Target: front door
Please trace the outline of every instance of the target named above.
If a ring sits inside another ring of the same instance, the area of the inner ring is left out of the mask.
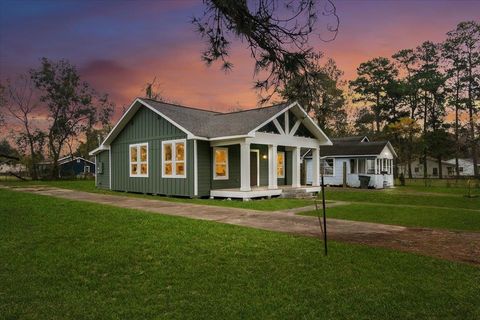
[[[258,186],[258,169],[259,171],[258,164],[258,159],[259,153],[257,152],[252,152],[254,151],[250,152],[250,186]]]

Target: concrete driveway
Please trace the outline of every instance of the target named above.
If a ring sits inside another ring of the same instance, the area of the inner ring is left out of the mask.
[[[109,195],[48,187],[30,187],[26,188],[14,188],[14,190],[66,199],[90,202],[163,214],[217,222],[274,231],[289,233],[297,235],[318,237],[322,235],[317,217],[299,216],[294,213],[301,211],[311,210],[311,208],[299,208],[290,210],[269,212],[235,208],[194,204],[151,199],[140,198],[118,195]],[[470,232],[460,232],[423,228],[414,228],[373,223],[334,219],[330,218],[326,220],[329,239],[347,242],[387,248],[473,264],[480,265],[480,233]]]

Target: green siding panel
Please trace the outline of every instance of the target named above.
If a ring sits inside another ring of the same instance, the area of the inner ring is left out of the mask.
[[[197,150],[198,158],[197,162],[198,170],[198,196],[201,197],[210,195],[211,186],[212,168],[212,149],[208,141],[197,140]]]
[[[284,185],[291,185],[293,181],[293,171],[292,167],[293,155],[292,151],[286,151],[285,154],[285,158],[286,164],[285,162],[286,169],[284,183]]]
[[[229,180],[213,180],[213,172],[211,175],[210,173],[212,189],[236,188],[240,188],[240,144],[235,145],[225,146],[225,148],[228,148],[229,174]],[[213,154],[213,149],[212,147],[210,153]],[[212,161],[212,168],[213,166],[213,159]]]
[[[95,159],[96,163],[96,185],[98,188],[102,188],[109,189],[110,187],[109,182],[110,184],[110,178],[109,157],[109,152],[108,150],[106,151],[102,151],[101,153],[97,154]],[[98,173],[100,166],[102,167],[102,173]]]
[[[162,152],[161,148],[162,142],[166,140],[184,139],[187,137],[185,133],[146,107],[142,107],[137,112],[132,119],[111,144],[112,190],[156,194],[182,196],[194,196],[194,168],[193,164],[194,152],[193,140],[187,140],[186,149],[186,178],[162,178],[161,175],[162,170],[161,166]],[[149,177],[129,177],[129,145],[136,143],[148,143],[149,173]]]

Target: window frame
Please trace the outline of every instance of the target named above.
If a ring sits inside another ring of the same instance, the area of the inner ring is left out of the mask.
[[[214,147],[213,150],[213,171],[213,180],[229,180],[229,148],[227,147]],[[218,176],[216,172],[217,161],[216,160],[216,155],[215,155],[217,150],[222,150],[226,152],[225,170],[226,174],[225,176]]]
[[[276,162],[277,160],[277,178],[285,179],[285,151],[277,151],[277,157]],[[281,154],[282,154],[283,158],[282,163],[282,175],[278,175],[278,155]]]
[[[140,177],[142,178],[149,177],[149,143],[147,142],[141,142],[143,143],[130,144],[129,147],[129,177],[135,178]],[[142,146],[146,146],[146,161],[142,161],[138,159],[140,159],[141,152],[140,151]],[[132,151],[132,147],[135,147],[137,150],[137,161],[133,162],[132,163],[131,155]],[[146,162],[147,167],[146,174],[141,174],[141,165]],[[136,174],[132,174],[131,168],[133,164],[137,164],[137,172]]]
[[[91,173],[90,166],[89,165],[85,165],[84,168],[84,173]],[[89,168],[88,169],[88,170],[85,169]]]
[[[176,139],[174,140],[166,140],[162,141],[161,156],[161,164],[162,168],[161,170],[162,174],[162,178],[178,178],[185,179],[187,176],[187,139]],[[166,162],[172,163],[172,175],[165,175],[165,166],[164,147],[167,143],[172,145],[172,159]],[[177,144],[181,144],[182,142],[184,146],[184,160],[176,160],[176,148]],[[183,175],[177,174],[176,167],[177,163],[182,163],[183,161],[184,167],[184,171]]]
[[[321,172],[319,173],[324,175],[322,176],[331,177],[335,176],[335,165],[336,159],[331,157],[327,157],[322,159],[321,160],[320,166]],[[332,160],[332,164],[331,169],[332,167],[332,173],[330,174],[325,174],[325,167],[324,163],[328,160]]]

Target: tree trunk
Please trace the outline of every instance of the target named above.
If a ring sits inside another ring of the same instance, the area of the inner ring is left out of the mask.
[[[427,172],[428,168],[427,163],[427,151],[426,138],[427,128],[428,104],[428,97],[426,92],[424,95],[424,119],[423,138],[423,144],[424,142],[423,151],[423,158],[424,162],[423,164],[424,178],[427,178]]]
[[[459,127],[459,95],[460,85],[458,81],[459,76],[457,72],[457,84],[456,88],[455,109],[455,128],[454,126],[455,136],[455,175],[458,180],[459,177],[459,131],[458,133]]]
[[[474,107],[472,91],[472,81],[473,83],[472,74],[472,60],[471,53],[470,51],[468,57],[469,65],[468,72],[469,76],[468,89],[468,104],[469,112],[470,134],[472,155],[474,170],[474,176],[477,177],[479,176],[478,168],[477,149],[477,143],[475,140],[475,130],[474,111]]]

